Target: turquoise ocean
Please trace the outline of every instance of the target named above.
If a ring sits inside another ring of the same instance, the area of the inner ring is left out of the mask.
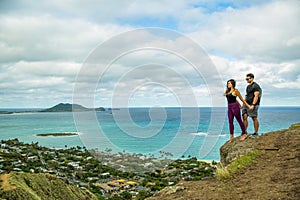
[[[219,149],[229,138],[229,132],[226,108],[215,108],[213,112],[218,116],[222,116],[225,120],[215,121],[212,115],[212,108],[206,107],[198,108],[165,108],[157,110],[148,108],[122,108],[92,113],[96,120],[96,124],[87,117],[81,116],[81,122],[76,121],[74,113],[68,112],[23,112],[11,114],[0,114],[0,139],[3,140],[18,138],[20,142],[31,143],[37,143],[40,145],[52,148],[66,148],[80,146],[84,146],[88,149],[96,148],[101,151],[106,151],[112,147],[117,147],[115,151],[121,151],[129,153],[141,153],[147,155],[154,155],[158,157],[161,150],[172,153],[173,158],[191,157],[196,157],[203,160],[212,160],[219,161]],[[259,110],[259,119],[260,123],[259,134],[263,134],[278,130],[287,129],[292,124],[300,122],[300,107],[261,107]],[[63,132],[75,132],[80,135],[53,137],[55,136],[42,137],[36,135],[43,133],[60,133]],[[235,136],[239,136],[242,132],[235,120]],[[219,127],[218,133],[209,134],[210,126]],[[249,122],[248,133],[253,133],[253,123],[249,117]],[[0,109],[3,111],[25,111],[33,109]],[[205,154],[198,154],[204,147],[207,150]],[[126,111],[129,115],[117,114]],[[183,110],[189,116],[183,116]],[[101,135],[98,134],[100,130]]]

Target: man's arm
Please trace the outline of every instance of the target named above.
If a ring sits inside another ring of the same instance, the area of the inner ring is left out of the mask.
[[[252,104],[250,107],[251,110],[255,108],[254,107],[256,104],[258,100],[260,92],[259,91],[255,91],[254,94],[254,96]]]
[[[254,98],[252,104],[252,105],[256,105],[257,102],[259,97],[260,93],[259,91],[255,91],[254,94]]]

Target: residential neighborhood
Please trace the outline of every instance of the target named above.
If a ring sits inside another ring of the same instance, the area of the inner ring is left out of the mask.
[[[120,199],[143,199],[154,194],[157,191],[162,189],[167,186],[176,184],[180,181],[189,180],[200,180],[206,178],[212,177],[215,172],[215,165],[205,162],[199,161],[195,158],[173,160],[162,157],[157,158],[140,154],[131,154],[123,152],[112,154],[108,149],[104,152],[100,152],[96,150],[87,150],[86,148],[78,146],[67,149],[56,149],[39,146],[37,143],[26,144],[18,141],[18,139],[13,139],[5,141],[2,139],[0,151],[0,173],[3,174],[12,172],[41,173],[46,173],[51,174],[65,181],[65,182],[90,191],[95,194],[101,199],[112,199],[116,197]],[[167,153],[161,152],[166,157]]]

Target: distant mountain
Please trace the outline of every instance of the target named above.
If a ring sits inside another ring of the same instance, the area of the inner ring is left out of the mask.
[[[47,109],[41,110],[41,112],[73,112],[71,111],[75,112],[92,111],[92,110],[99,111],[104,111],[106,110],[102,107],[96,108],[95,109],[91,108],[87,108],[82,106],[78,104],[61,103]]]
[[[60,199],[67,200],[82,199],[86,199],[97,200],[97,197],[88,190],[84,190],[75,186],[66,183],[62,180],[58,178],[53,175],[45,174],[18,173],[12,173],[8,174],[0,174],[0,184],[1,188],[0,193],[0,199],[33,199],[31,200],[39,199]]]

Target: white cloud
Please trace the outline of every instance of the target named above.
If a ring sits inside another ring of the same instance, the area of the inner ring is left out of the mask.
[[[16,16],[0,16],[0,25],[1,29],[0,40],[0,46],[2,54],[0,56],[0,60],[3,62],[12,62],[22,60],[27,60],[31,61],[40,60],[69,60],[82,61],[88,54],[88,53],[100,43],[117,33],[127,30],[127,27],[121,27],[117,25],[109,24],[97,24],[78,19],[58,18],[48,15],[42,15],[38,17],[28,16],[24,17]]]
[[[299,1],[276,1],[262,5],[242,9],[228,9],[221,12],[212,13],[204,15],[196,16],[195,17],[200,17],[197,26],[193,25],[194,31],[190,34],[192,38],[194,38],[209,51],[226,55],[240,59],[249,59],[253,61],[274,61],[279,62],[283,60],[298,59],[300,54],[296,53],[300,51],[299,40],[300,27],[296,25],[300,16],[300,5]]]
[[[300,60],[296,60],[285,63],[256,62],[251,62],[247,60],[231,61],[224,58],[215,56],[211,56],[213,61],[219,70],[223,72],[222,76],[224,83],[224,89],[226,81],[233,78],[237,81],[236,86],[244,96],[247,84],[245,80],[246,74],[251,73],[255,74],[255,81],[260,84],[263,90],[263,97],[264,101],[262,103],[266,102],[267,103],[262,105],[268,105],[282,101],[286,105],[299,105],[300,103],[299,98],[295,95],[299,93],[300,85],[300,67],[299,69]],[[294,101],[288,101],[285,99],[291,99],[295,97]],[[272,101],[275,97],[277,101]]]
[[[146,49],[138,50],[125,55],[114,62],[110,69],[100,78],[101,84],[97,86],[99,77],[95,77],[97,66],[81,72],[80,87],[85,89],[95,87],[88,92],[93,93],[96,86],[97,93],[95,98],[98,106],[110,105],[114,88],[117,84],[123,91],[131,87],[134,101],[130,102],[142,106],[157,104],[168,105],[175,105],[179,104],[172,90],[183,96],[186,94],[185,86],[191,87],[199,105],[212,104],[211,94],[218,98],[218,102],[224,102],[223,94],[226,80],[232,78],[237,79],[237,86],[243,94],[246,86],[245,75],[250,72],[254,73],[257,81],[263,88],[265,102],[272,105],[274,96],[283,91],[284,95],[275,103],[299,105],[299,99],[295,94],[299,91],[300,39],[299,34],[300,2],[295,0],[283,1],[253,1],[249,2],[235,1],[222,2],[218,1],[174,1],[171,6],[165,1],[92,1],[85,2],[79,1],[44,1],[40,2],[20,0],[16,2],[6,1],[0,2],[0,71],[1,87],[0,104],[7,107],[13,107],[22,97],[24,107],[33,105],[47,107],[59,102],[72,101],[72,93],[76,76],[85,60],[98,45],[116,36],[134,28],[149,25],[172,28],[190,37],[207,50],[219,73],[204,65],[197,66],[200,74],[184,60],[184,55],[199,62],[202,57],[196,52],[194,47],[186,44],[185,37],[176,37],[156,34],[141,29],[138,34],[123,38],[97,57],[98,62],[102,59],[111,58],[117,50],[135,44],[143,43],[145,38],[149,38],[148,47],[159,47],[163,50]],[[137,67],[145,64],[155,66],[138,71]],[[175,49],[182,53],[176,55],[162,49]],[[37,104],[31,103],[34,96],[40,97]],[[214,80],[224,82],[224,86],[215,85]],[[167,66],[175,72],[169,74]],[[125,92],[117,94],[127,98]],[[184,79],[188,81],[188,85],[182,84]],[[131,70],[136,70],[135,73],[127,74]]]
[[[81,65],[80,63],[66,62],[29,62],[21,61],[16,63],[4,66],[2,65],[0,72],[0,77],[1,81],[0,88],[2,94],[0,100],[3,105],[9,105],[14,108],[18,102],[22,99],[22,105],[28,103],[28,106],[40,106],[33,103],[35,98],[42,99],[41,106],[52,105],[56,101],[64,101],[65,97],[69,103],[72,98],[72,94],[75,77]],[[25,100],[28,99],[28,102]]]

